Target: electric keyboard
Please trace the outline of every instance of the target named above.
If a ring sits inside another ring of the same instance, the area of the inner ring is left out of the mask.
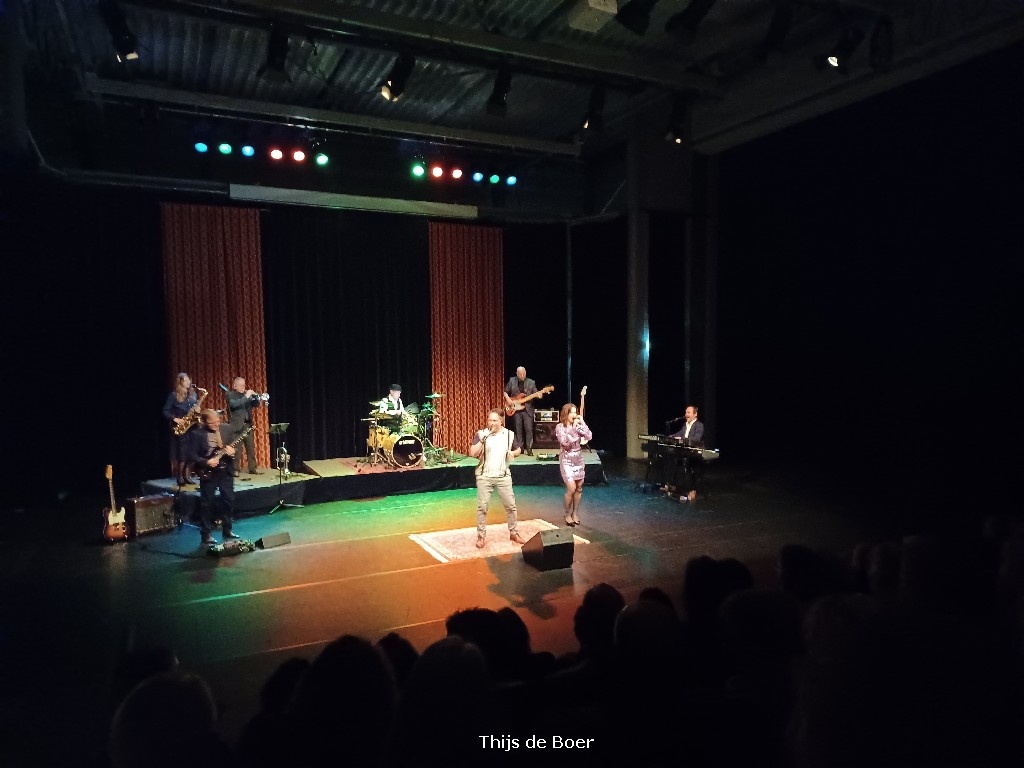
[[[641,442],[641,449],[649,453],[653,450],[654,454],[699,458],[705,461],[712,461],[720,458],[720,451],[716,449],[707,449],[697,446],[688,445],[685,438],[678,438],[667,435],[647,434],[639,434],[638,438]]]

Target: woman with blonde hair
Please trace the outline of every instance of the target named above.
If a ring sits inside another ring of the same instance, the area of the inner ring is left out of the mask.
[[[188,430],[181,434],[176,434],[175,427],[181,425],[185,417],[197,406],[198,397],[188,374],[180,371],[176,376],[174,389],[170,392],[163,408],[163,417],[168,420],[171,430],[169,451],[170,455],[171,471],[179,486],[191,483],[191,469],[186,460]]]

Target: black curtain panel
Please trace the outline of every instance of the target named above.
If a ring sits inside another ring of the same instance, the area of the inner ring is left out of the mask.
[[[295,469],[302,461],[361,455],[365,452],[370,401],[385,397],[392,382],[402,385],[405,402],[421,402],[430,391],[430,305],[427,221],[423,218],[385,214],[274,207],[263,213],[264,293],[271,423],[289,423],[284,438]]]

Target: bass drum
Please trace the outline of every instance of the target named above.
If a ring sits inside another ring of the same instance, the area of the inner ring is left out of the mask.
[[[395,434],[388,435],[383,444],[384,451],[389,461],[400,467],[411,467],[421,463],[423,456],[423,445],[421,440],[413,434]]]

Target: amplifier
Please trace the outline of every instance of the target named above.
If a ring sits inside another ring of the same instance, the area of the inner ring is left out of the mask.
[[[535,423],[558,423],[559,410],[557,409],[537,409],[534,413]]]
[[[555,436],[555,428],[558,423],[544,422],[535,422],[534,427],[534,433],[533,446],[536,448],[554,448],[558,449],[559,445]]]
[[[126,520],[130,537],[134,537],[173,530],[177,524],[174,508],[175,500],[174,495],[161,494],[126,499]]]

